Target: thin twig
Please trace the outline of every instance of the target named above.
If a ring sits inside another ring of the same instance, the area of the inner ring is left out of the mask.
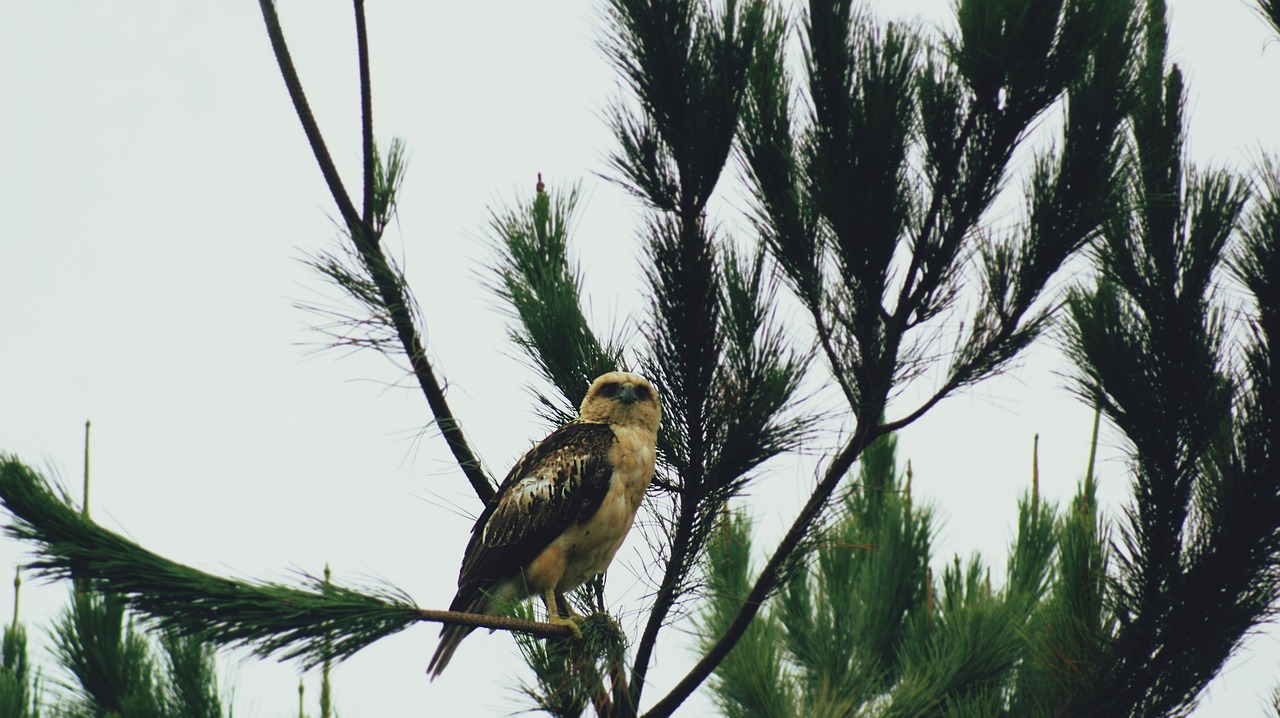
[[[300,121],[326,182],[386,306],[397,334],[442,435],[480,500],[486,504],[497,491],[468,444],[457,420],[448,405],[443,389],[425,352],[402,286],[396,282],[390,264],[378,245],[373,229],[356,210],[340,179],[306,98],[286,44],[273,0],[258,0],[276,60]],[[361,3],[357,1],[358,43],[362,49],[362,105],[365,111],[362,121],[365,128],[366,174],[370,171],[372,133],[367,60],[367,46]],[[373,181],[367,179],[366,198]],[[367,201],[366,212],[371,211],[372,202]]]

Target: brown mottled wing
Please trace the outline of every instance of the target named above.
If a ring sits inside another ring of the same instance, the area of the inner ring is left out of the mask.
[[[493,610],[486,595],[500,582],[514,576],[574,522],[591,516],[600,506],[608,490],[613,472],[608,456],[616,437],[608,424],[571,422],[553,433],[523,456],[515,465],[474,526],[459,575],[458,590],[449,608],[456,611],[481,612]],[[441,629],[441,640],[427,670],[434,678],[444,670],[460,643],[475,628],[447,623]]]
[[[488,589],[496,582],[513,575],[534,558],[569,526],[593,514],[599,507],[608,490],[613,470],[607,458],[616,436],[608,424],[572,422],[555,431],[518,461],[474,527],[459,575],[459,598],[472,591]]]

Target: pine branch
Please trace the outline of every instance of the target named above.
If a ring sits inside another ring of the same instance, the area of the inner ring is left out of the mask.
[[[197,638],[163,634],[160,639],[168,665],[168,697],[173,715],[189,718],[222,718],[224,714],[219,694],[213,650],[209,645]]]
[[[32,543],[37,553],[29,566],[45,579],[83,579],[117,597],[156,627],[220,645],[249,647],[257,655],[299,660],[309,668],[329,658],[341,661],[373,642],[400,631],[418,621],[446,622],[560,638],[572,632],[567,627],[501,617],[419,609],[407,595],[391,586],[364,591],[327,583],[323,578],[302,574],[301,587],[220,577],[173,562],[95,524],[72,507],[68,498],[55,492],[43,477],[10,456],[0,458],[0,499],[14,518],[4,529],[12,537]]]
[[[768,319],[768,287],[760,282],[759,263],[743,272],[742,263],[718,250],[723,241],[707,223],[706,207],[724,168],[739,121],[751,59],[766,31],[766,8],[762,2],[731,3],[715,10],[693,0],[612,0],[609,10],[614,30],[605,48],[638,99],[639,111],[617,108],[612,119],[621,150],[612,160],[621,184],[656,210],[647,222],[648,278],[652,295],[649,356],[642,368],[664,398],[663,458],[678,478],[662,576],[637,647],[628,691],[614,690],[614,709],[635,713],[659,633],[696,580],[697,567],[724,501],[742,488],[750,472],[767,459],[793,447],[807,424],[787,415],[804,363],[788,355]]]
[[[1276,297],[1268,288],[1276,266],[1266,258],[1280,242],[1280,235],[1246,220],[1245,247],[1230,261],[1244,285],[1256,294],[1255,343],[1246,347],[1243,373],[1232,372],[1225,318],[1213,295],[1248,193],[1244,183],[1225,172],[1197,172],[1184,164],[1185,90],[1178,67],[1166,67],[1167,26],[1163,2],[1151,2],[1146,20],[1146,52],[1132,124],[1136,170],[1127,188],[1133,213],[1110,224],[1096,258],[1104,275],[1097,288],[1072,293],[1069,351],[1078,367],[1080,393],[1097,404],[1126,437],[1132,459],[1135,501],[1122,528],[1119,575],[1110,594],[1117,624],[1107,647],[1114,657],[1080,702],[1098,712],[1157,717],[1187,710],[1251,628],[1268,616],[1280,590],[1275,571],[1280,555],[1280,488],[1275,475],[1275,396],[1269,396],[1270,352],[1266,327]],[[1270,200],[1262,199],[1257,217],[1265,217]]]
[[[124,605],[113,597],[87,590],[74,594],[70,606],[54,625],[53,636],[57,658],[74,680],[74,692],[68,701],[73,713],[84,715],[137,715],[146,718],[165,718],[165,702],[158,686],[159,671],[148,642],[125,618]]]
[[[1257,0],[1258,7],[1264,18],[1270,23],[1277,33],[1280,33],[1280,0]]]
[[[902,667],[903,680],[894,686],[881,716],[888,718],[908,718],[927,715],[949,715],[952,704],[968,705],[962,715],[998,715],[1012,670],[1027,652],[1027,642],[1023,634],[1031,606],[1015,593],[997,594],[991,588],[989,574],[978,556],[964,562],[957,556],[944,570],[935,614],[924,629],[926,635],[906,643]]]
[[[1030,657],[1021,667],[1009,715],[1089,715],[1089,701],[1108,665],[1107,646],[1113,629],[1105,603],[1106,599],[1109,540],[1105,525],[1098,515],[1095,484],[1091,471],[1081,483],[1069,509],[1060,516],[1056,529],[1057,567],[1046,598],[1037,611],[1029,631]],[[1096,432],[1091,452],[1096,446]]]
[[[287,46],[273,0],[259,0],[261,9],[273,52],[295,109],[326,183],[344,221],[348,226],[359,227],[362,223],[361,215],[357,212],[340,178],[305,95],[298,75]]]
[[[805,560],[804,569],[792,577],[774,609],[785,626],[787,645],[799,672],[799,683],[804,689],[806,709],[799,714],[820,713],[823,706],[846,705],[850,710],[875,700],[901,679],[903,644],[911,634],[911,626],[925,618],[927,610],[927,576],[933,530],[931,510],[916,507],[898,479],[893,435],[886,435],[871,444],[859,459],[857,485],[850,487],[829,527],[824,527]]]
[[[417,609],[419,620],[507,631],[539,638],[563,638],[573,635],[572,629],[564,624],[550,623],[516,617],[430,609]]]
[[[582,279],[580,268],[570,259],[570,233],[578,198],[577,188],[564,192],[548,193],[540,175],[533,202],[520,201],[508,212],[493,211],[489,225],[498,257],[492,289],[509,307],[520,323],[509,332],[512,339],[560,395],[554,399],[538,394],[547,419],[557,427],[575,418],[587,389],[596,377],[623,366],[622,349],[613,342],[602,343],[589,325],[581,305]]]
[[[28,645],[25,627],[15,621],[5,627],[0,645],[0,715],[16,718],[37,718],[40,686],[38,674],[33,675],[28,654]]]
[[[377,290],[378,297],[393,326],[401,347],[421,388],[441,432],[460,467],[482,502],[487,503],[496,492],[493,481],[485,474],[480,462],[471,449],[446,399],[443,388],[427,355],[410,309],[412,305],[407,289],[380,245],[380,228],[372,221],[377,197],[373,190],[374,181],[371,108],[367,40],[364,33],[363,4],[357,0],[356,8],[361,60],[362,125],[364,129],[365,216],[357,212],[338,174],[305,95],[286,43],[273,0],[259,0],[263,17],[277,63],[306,136],[364,267]]]
[[[612,699],[605,683],[606,677],[615,683],[625,678],[626,637],[613,619],[604,612],[589,614],[581,626],[582,640],[537,641],[530,634],[515,634],[516,643],[535,675],[535,685],[522,685],[522,690],[543,711],[558,718],[579,718],[590,704],[594,706],[596,714],[602,718],[614,716]],[[535,609],[527,602],[514,606],[514,616],[532,621]]]

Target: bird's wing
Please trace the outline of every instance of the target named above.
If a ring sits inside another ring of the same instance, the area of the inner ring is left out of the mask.
[[[535,557],[570,525],[593,514],[599,507],[608,489],[613,470],[608,454],[616,438],[609,424],[571,422],[552,433],[517,462],[474,527],[459,576],[459,598],[473,590],[486,590],[494,582],[513,575]]]

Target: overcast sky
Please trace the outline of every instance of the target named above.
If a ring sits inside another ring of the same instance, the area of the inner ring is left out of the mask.
[[[328,561],[339,580],[383,579],[405,589],[424,607],[447,607],[476,501],[438,436],[418,431],[430,419],[420,393],[391,386],[403,378],[400,368],[375,354],[318,353],[312,318],[293,305],[334,296],[297,259],[336,242],[333,207],[275,67],[256,2],[35,2],[12,0],[0,6],[0,329],[0,448],[80,485],[83,422],[93,420],[93,515],[153,550],[203,569],[245,577],[288,580],[296,568],[319,574]],[[597,178],[613,145],[601,112],[619,92],[613,71],[598,49],[602,23],[596,4],[564,2],[370,2],[375,134],[405,139],[411,163],[388,244],[401,256],[425,317],[428,348],[448,381],[451,404],[492,474],[499,475],[544,432],[525,389],[536,377],[505,342],[505,316],[484,286],[486,209],[531,192],[538,171],[557,189],[581,181],[584,195],[576,236],[593,314],[601,324],[634,315],[640,301],[638,206],[621,191]],[[901,452],[914,463],[915,494],[935,503],[941,520],[935,560],[979,550],[999,569],[1013,532],[1015,499],[1029,483],[1032,436],[1041,435],[1041,491],[1053,501],[1069,498],[1085,466],[1090,415],[1065,389],[1061,356],[1049,342],[1033,349],[1017,371],[943,404],[903,434]],[[1191,156],[1196,162],[1244,169],[1262,150],[1280,151],[1280,48],[1248,4],[1234,0],[1174,0],[1170,55],[1190,76]],[[424,677],[439,627],[423,624],[368,648],[334,671],[336,705],[344,716],[507,715],[524,707],[515,688],[526,674],[507,635],[474,633],[434,685]],[[358,196],[359,128],[353,24],[349,3],[283,0],[280,9],[295,61],[339,169]],[[1209,691],[1197,717],[1256,715],[1280,672],[1275,631],[1253,638]],[[230,670],[237,716],[287,716],[296,711],[297,668],[230,652],[223,660]],[[752,488],[751,507],[765,536],[779,535],[810,488],[815,463],[789,460],[770,464]],[[610,574],[612,607],[634,625],[639,604],[637,541],[628,541]],[[1114,435],[1104,436],[1101,494],[1112,516],[1128,498],[1127,478]],[[678,641],[662,643],[647,700],[659,698],[696,657]],[[882,17],[947,25],[950,1],[875,2]],[[22,618],[41,626],[66,603],[66,587],[27,585]],[[730,190],[714,212],[726,229],[742,228],[741,204]],[[0,569],[20,562],[24,547],[0,539]],[[0,615],[8,616],[13,596],[0,589]],[[43,658],[48,641],[37,631],[35,651]],[[309,676],[312,712],[317,677]]]

